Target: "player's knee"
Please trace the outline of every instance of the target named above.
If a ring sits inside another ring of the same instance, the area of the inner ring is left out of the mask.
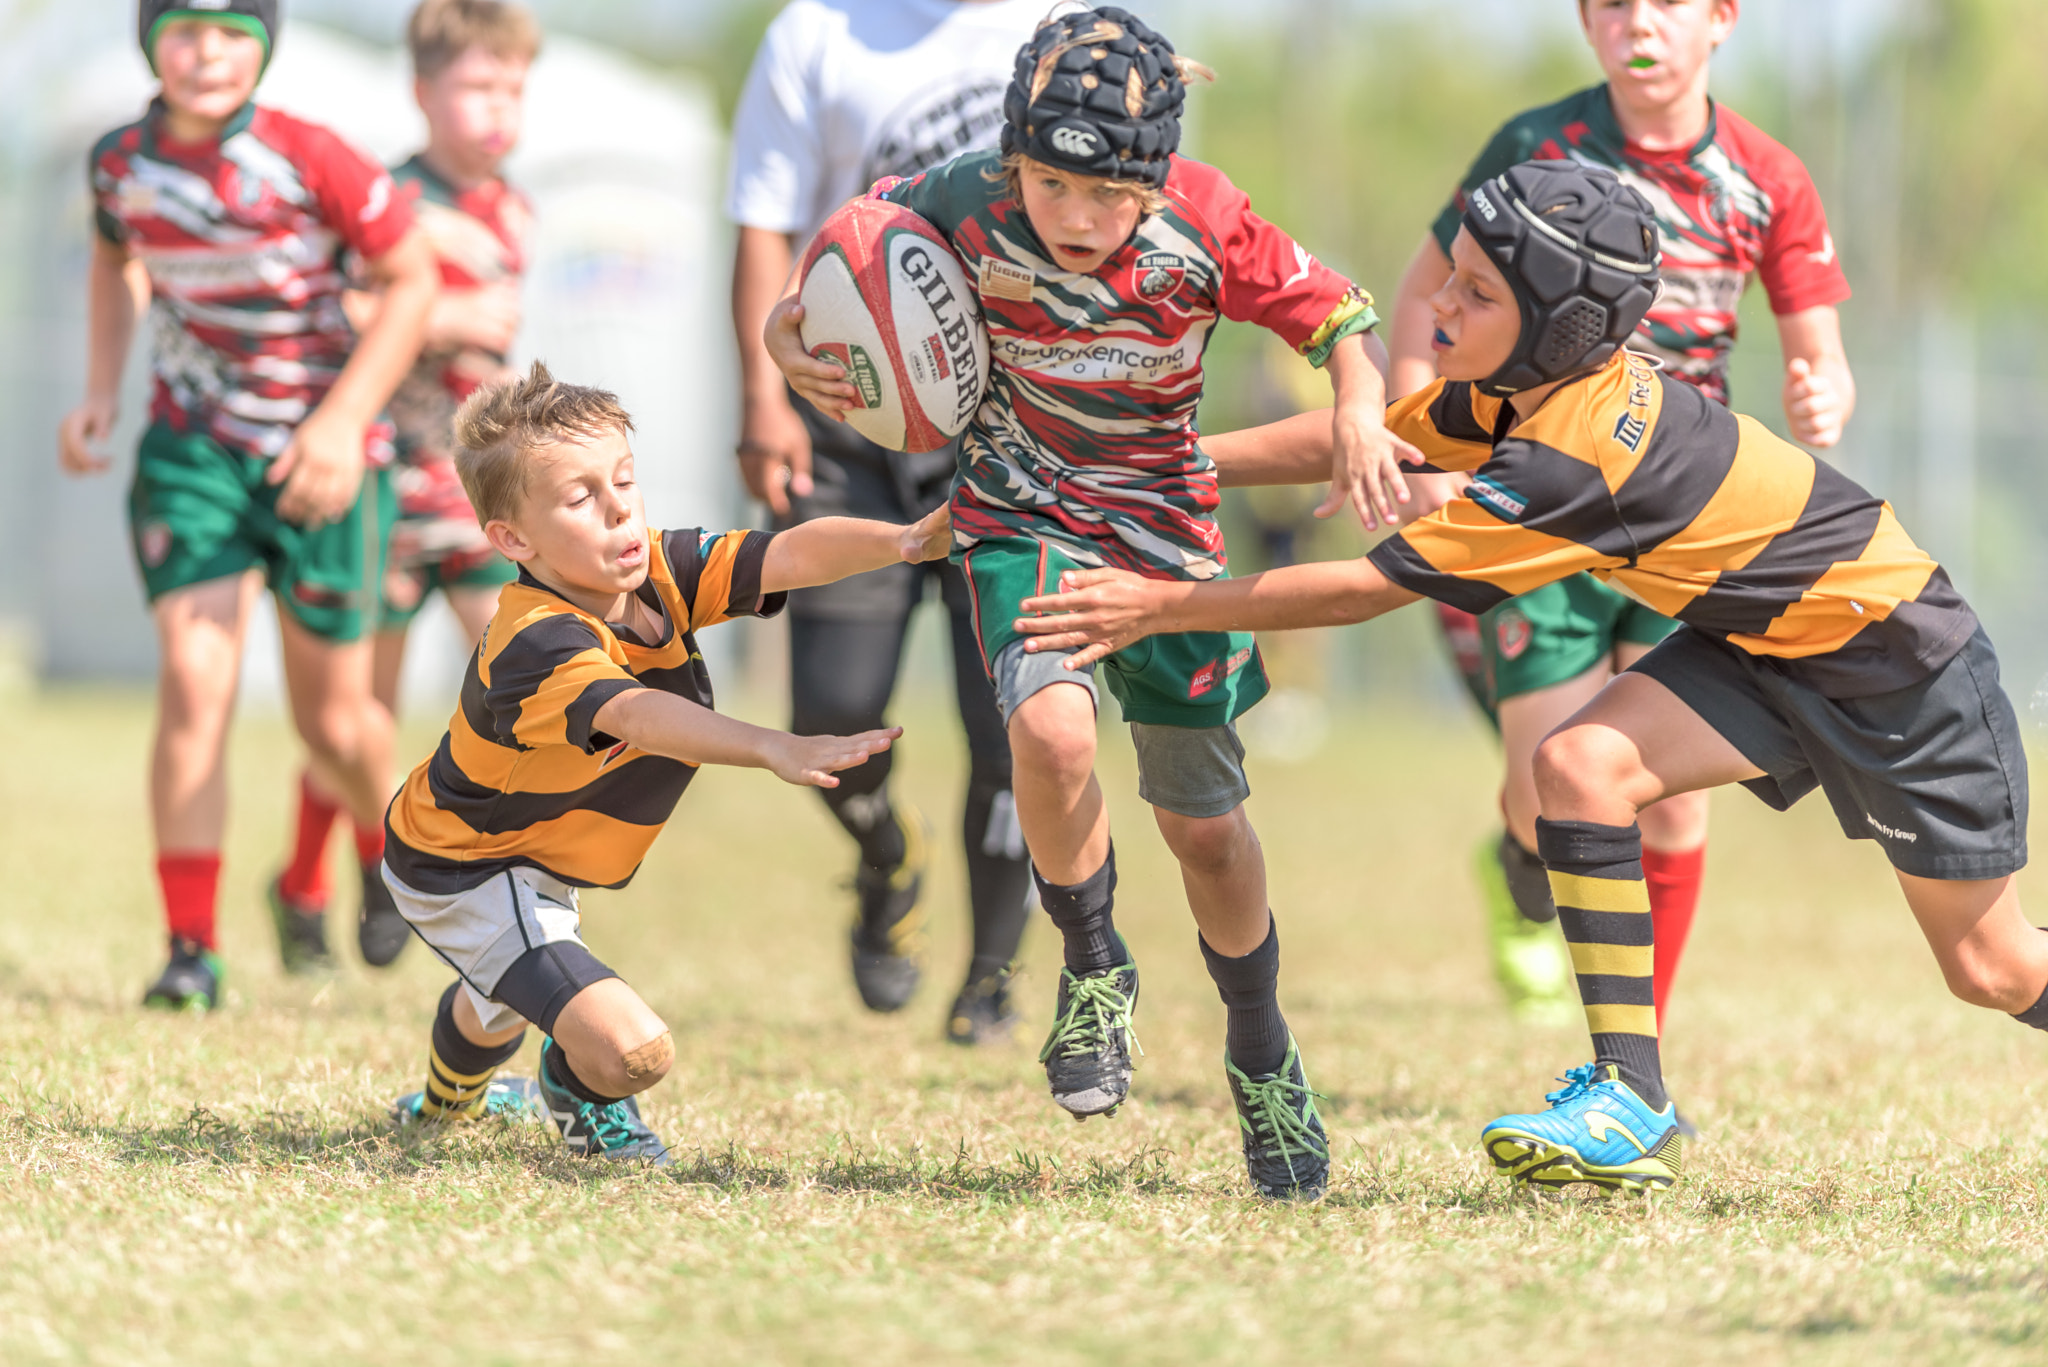
[[[1531,765],[1537,790],[1547,813],[1560,803],[1568,806],[1580,799],[1611,795],[1621,787],[1630,767],[1620,738],[1600,727],[1567,727],[1551,734],[1537,748]]]
[[[1239,867],[1244,860],[1258,853],[1257,842],[1241,807],[1221,817],[1193,818],[1154,808],[1163,838],[1184,869],[1197,875],[1221,876]]]
[[[1946,985],[1955,997],[1971,1005],[2011,1013],[2026,1011],[2040,995],[2038,984],[2032,983],[2023,965],[2008,964],[1990,954],[1969,952],[1966,946],[1942,962]]]
[[[1058,694],[1074,691],[1061,686],[1045,689],[1020,705],[1013,711],[1009,731],[1014,760],[1044,775],[1083,780],[1093,767],[1096,741],[1092,712],[1084,716],[1079,709],[1064,705]]]
[[[635,1095],[655,1085],[668,1073],[674,1061],[672,1034],[664,1028],[637,1043],[618,1041],[614,1047],[601,1052],[591,1069],[598,1076],[588,1079],[603,1094],[615,1096]]]

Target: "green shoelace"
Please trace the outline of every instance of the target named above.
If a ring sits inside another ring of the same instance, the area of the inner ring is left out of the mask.
[[[1318,1094],[1303,1083],[1292,1081],[1291,1068],[1266,1081],[1253,1081],[1240,1072],[1236,1073],[1251,1117],[1240,1116],[1240,1121],[1267,1153],[1291,1164],[1296,1154],[1327,1158],[1327,1149],[1308,1123],[1316,1114],[1314,1102]]]
[[[1130,998],[1116,985],[1120,969],[1106,973],[1080,978],[1065,970],[1070,987],[1066,1009],[1056,1022],[1039,1056],[1041,1063],[1055,1056],[1070,1058],[1098,1052],[1105,1048],[1112,1031],[1124,1031],[1134,1052],[1143,1055],[1132,1027]]]

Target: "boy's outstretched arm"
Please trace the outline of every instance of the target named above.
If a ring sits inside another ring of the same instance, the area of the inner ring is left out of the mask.
[[[152,297],[146,270],[123,246],[97,237],[88,274],[88,352],[86,394],[82,403],[63,418],[59,434],[60,466],[70,474],[97,474],[109,469],[111,459],[99,448],[109,436],[117,418],[120,382],[136,324]]]
[[[1199,445],[1216,467],[1220,486],[1225,488],[1322,483],[1330,478],[1334,446],[1332,411],[1317,409],[1256,427],[1203,436]]]
[[[948,510],[944,505],[913,524],[905,525],[845,517],[820,517],[774,535],[766,549],[762,570],[763,594],[835,582],[852,575],[900,563],[917,563],[944,558],[950,551],[951,527]]]
[[[1238,579],[1189,582],[1148,579],[1125,571],[1103,569],[1071,570],[1061,574],[1061,593],[1024,599],[1019,617],[1014,628],[1028,637],[1025,650],[1079,648],[1064,664],[1069,669],[1084,667],[1149,635],[1181,632],[1282,630],[1343,625],[1365,621],[1417,600],[1421,595],[1392,583],[1366,558],[1289,566]]]
[[[1408,501],[1408,491],[1400,467],[1402,463],[1425,464],[1423,454],[1387,429],[1384,418],[1387,401],[1383,348],[1368,348],[1363,337],[1355,333],[1337,342],[1325,364],[1333,385],[1331,489],[1314,514],[1322,519],[1333,515],[1350,503],[1367,531],[1375,530],[1382,521],[1391,526],[1399,520],[1399,505]]]
[[[1856,388],[1843,345],[1839,312],[1833,305],[1824,305],[1777,317],[1786,371],[1783,392],[1784,409],[1794,438],[1807,446],[1826,448],[1836,445],[1856,406]]]
[[[439,292],[439,265],[424,230],[414,227],[386,252],[364,263],[382,299],[375,317],[361,336],[332,388],[296,430],[290,443],[271,463],[266,482],[283,485],[276,504],[279,515],[291,522],[318,525],[344,517],[357,495],[364,463],[364,434],[419,355],[429,313]]]
[[[837,787],[835,772],[860,765],[873,755],[887,750],[902,733],[901,727],[866,732],[855,736],[796,736],[743,722],[677,696],[653,688],[635,688],[613,697],[594,713],[593,729],[649,752],[692,763],[768,769],[786,782],[800,786]]]

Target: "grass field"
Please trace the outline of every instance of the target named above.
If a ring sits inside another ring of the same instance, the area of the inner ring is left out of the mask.
[[[2040,1363],[2048,1352],[2048,1040],[1948,1000],[1873,845],[1841,842],[1820,802],[1779,818],[1739,792],[1719,798],[1706,899],[1665,1052],[1675,1093],[1704,1130],[1682,1187],[1650,1203],[1513,1201],[1473,1143],[1494,1113],[1538,1104],[1550,1077],[1584,1056],[1583,1033],[1520,1034],[1499,1009],[1483,967],[1467,857],[1488,815],[1491,746],[1463,717],[1390,711],[1348,720],[1310,761],[1253,769],[1285,951],[1283,998],[1326,1104],[1338,1161],[1330,1197],[1313,1208],[1271,1208],[1247,1196],[1219,1065],[1221,1016],[1165,853],[1132,795],[1128,743],[1110,733],[1105,768],[1121,839],[1123,925],[1147,973],[1135,1098],[1115,1120],[1076,1126],[1052,1107],[1034,1059],[1057,960],[1042,922],[1028,942],[1027,1040],[1007,1052],[961,1053],[938,1039],[962,950],[958,855],[943,854],[934,878],[937,974],[903,1018],[864,1016],[842,963],[844,848],[816,802],[758,773],[708,773],[630,890],[586,900],[586,935],[674,1026],[681,1057],[646,1109],[682,1160],[672,1174],[618,1171],[565,1158],[542,1128],[395,1138],[381,1118],[391,1096],[417,1086],[431,1007],[445,977],[416,945],[394,971],[311,985],[280,975],[258,897],[282,834],[294,750],[280,722],[252,718],[239,730],[223,918],[231,1006],[200,1021],[143,1014],[134,1004],[161,951],[140,782],[149,711],[139,696],[74,694],[14,703],[0,802],[9,904],[0,935],[0,1361],[105,1363],[422,1361],[825,1362],[1620,1362],[1645,1351],[1668,1363]],[[958,754],[937,710],[905,753],[905,786],[944,826],[953,820]]]

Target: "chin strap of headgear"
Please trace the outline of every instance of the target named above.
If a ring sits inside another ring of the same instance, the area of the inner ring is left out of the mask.
[[[1600,368],[1629,340],[1658,296],[1661,258],[1656,220],[1648,200],[1605,169],[1558,160],[1523,162],[1471,191],[1463,215],[1463,225],[1504,275],[1518,303],[1522,324],[1517,346],[1500,368],[1476,386],[1482,394],[1500,398]]]

